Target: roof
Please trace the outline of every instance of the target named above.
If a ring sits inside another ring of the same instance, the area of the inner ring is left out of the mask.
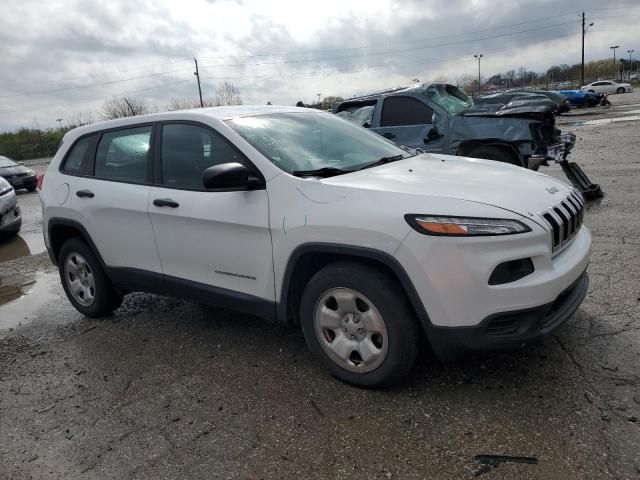
[[[431,83],[416,83],[406,86],[399,86],[385,89],[368,93],[368,94],[352,97],[347,99],[346,98],[344,102],[363,100],[375,98],[386,95],[401,93],[414,92],[423,92],[433,85],[440,83],[441,82],[433,82]]]
[[[136,116],[98,122],[88,125],[76,128],[67,133],[65,137],[71,133],[74,137],[100,130],[122,127],[134,124],[146,123],[176,119],[195,119],[205,117],[213,118],[222,121],[237,117],[248,116],[254,116],[278,113],[294,113],[307,112],[322,113],[319,110],[299,107],[285,106],[261,105],[239,105],[235,106],[225,106],[189,109],[172,111]]]

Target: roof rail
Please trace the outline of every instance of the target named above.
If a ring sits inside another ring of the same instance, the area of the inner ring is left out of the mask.
[[[367,93],[367,94],[355,96],[346,100],[354,100],[367,98],[373,96],[396,92],[410,88],[413,85],[406,85],[400,86],[392,87]]]

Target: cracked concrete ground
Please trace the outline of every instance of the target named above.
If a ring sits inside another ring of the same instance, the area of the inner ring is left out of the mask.
[[[144,294],[130,294],[115,315],[101,320],[86,320],[72,308],[64,296],[57,275],[31,234],[41,228],[36,195],[19,196],[28,228],[24,245],[0,243],[0,275],[3,285],[13,284],[13,300],[0,307],[0,479],[179,478],[269,479],[302,478],[458,479],[479,476],[489,479],[640,479],[640,190],[640,121],[593,125],[572,125],[589,119],[618,118],[640,105],[640,93],[612,96],[612,108],[560,119],[563,129],[574,129],[579,140],[572,156],[607,193],[603,200],[590,204],[585,221],[594,234],[590,293],[574,317],[552,337],[514,353],[468,358],[444,367],[424,353],[407,383],[387,391],[367,391],[344,385],[327,376],[311,358],[299,331],[238,314],[175,299]],[[472,458],[479,453],[536,456],[539,464],[506,464],[484,469]],[[553,165],[542,171],[562,178],[562,171]]]

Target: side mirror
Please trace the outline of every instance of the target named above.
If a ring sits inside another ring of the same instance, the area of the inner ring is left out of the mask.
[[[261,186],[261,181],[254,175],[250,171],[246,166],[236,162],[231,162],[212,166],[206,169],[203,174],[203,186],[207,189],[253,189]]]

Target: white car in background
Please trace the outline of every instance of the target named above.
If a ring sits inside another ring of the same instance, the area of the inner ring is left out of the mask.
[[[587,294],[591,234],[583,225],[584,199],[576,189],[547,175],[499,162],[440,155],[410,153],[366,129],[331,114],[302,108],[233,106],[156,114],[98,123],[69,131],[46,172],[41,191],[45,242],[68,297],[78,311],[92,318],[110,314],[130,291],[146,291],[193,299],[300,326],[310,348],[333,374],[346,382],[369,387],[389,385],[408,373],[416,358],[420,340],[426,338],[435,352],[444,357],[465,349],[491,350],[517,347],[555,330],[573,314]]]
[[[631,93],[633,90],[632,86],[628,83],[619,83],[612,81],[597,81],[588,85],[581,87],[582,92],[583,91],[594,93],[618,94],[625,93]]]

